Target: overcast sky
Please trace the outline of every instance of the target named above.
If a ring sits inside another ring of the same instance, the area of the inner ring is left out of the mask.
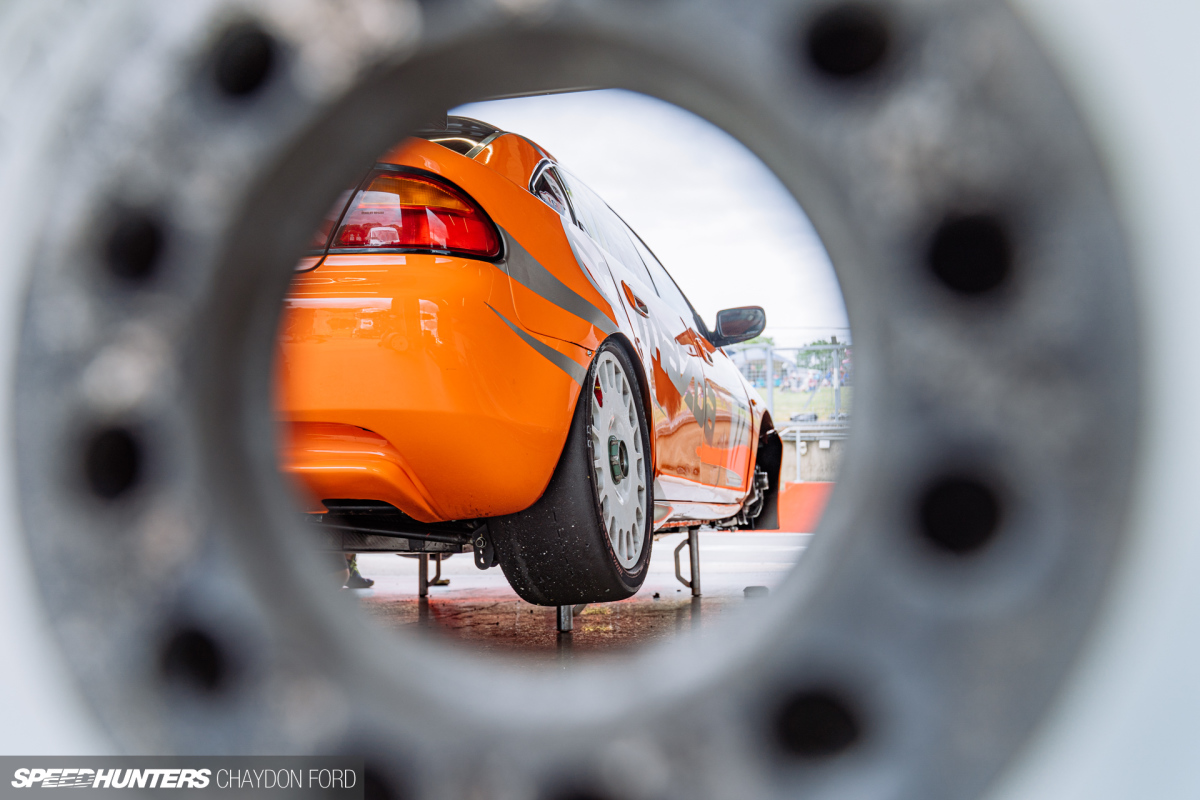
[[[725,132],[685,110],[647,96],[621,90],[604,90],[468,104],[450,112],[476,118],[535,140],[599,194],[647,242],[710,326],[718,309],[742,305],[761,305],[767,310],[767,332],[781,346],[797,345],[836,333],[842,341],[849,337],[841,291],[822,245],[797,203],[759,159]]]

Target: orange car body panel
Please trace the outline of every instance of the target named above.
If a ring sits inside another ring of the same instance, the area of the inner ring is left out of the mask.
[[[622,335],[632,344],[643,372],[656,481],[656,520],[727,517],[738,510],[750,485],[762,411],[733,366],[696,331],[694,321],[672,313],[650,289],[526,188],[546,153],[519,135],[497,135],[471,159],[426,140],[409,139],[381,161],[427,171],[462,187],[491,217],[504,238],[505,257],[494,261],[432,254],[342,253],[304,259],[289,291],[279,334],[277,408],[284,427],[283,466],[306,492],[306,511],[323,512],[323,498],[384,500],[421,522],[472,519],[512,513],[528,507],[543,494],[562,451],[583,379],[595,350],[611,335]]]
[[[502,232],[508,234],[510,247],[517,245],[573,293],[600,311],[614,328],[617,317],[611,305],[581,273],[561,224],[558,214],[525,189],[540,158],[523,138],[509,134],[492,141],[491,147],[510,140],[526,154],[524,159],[503,158],[507,171],[498,173],[482,161],[488,152],[486,148],[474,160],[459,156],[436,144],[420,140],[409,140],[409,144],[390,153],[388,162],[420,167],[471,189],[469,194],[486,210]],[[517,279],[510,281],[516,312],[525,328],[594,350],[606,337],[606,331],[555,304]]]
[[[543,149],[521,136],[510,133],[504,133],[489,142],[473,159],[484,164],[523,188],[527,186],[533,172],[540,163],[549,156]]]
[[[338,480],[313,481],[314,468],[295,456],[318,446],[292,443],[286,465],[317,498],[365,498],[385,500],[422,522],[490,516],[526,508],[542,494],[561,451],[580,385],[515,336],[502,317],[515,318],[507,277],[492,263],[452,257],[411,255],[330,255],[318,270],[296,276],[289,292],[280,333],[278,405],[286,422],[347,424],[379,435],[405,458],[404,469],[416,491],[405,485],[387,498],[373,492],[378,479],[339,469]],[[583,349],[547,338],[543,342],[586,367]]]
[[[357,497],[368,498],[410,508],[409,514],[430,522],[438,517],[433,499],[399,451],[384,437],[353,425],[321,422],[310,423],[293,422],[284,433],[284,459],[295,476],[301,479],[312,497],[304,510],[315,514],[326,510],[316,497],[332,498],[339,497],[348,489]]]

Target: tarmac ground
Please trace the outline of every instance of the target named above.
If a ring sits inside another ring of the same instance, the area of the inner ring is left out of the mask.
[[[688,631],[705,628],[719,618],[758,600],[776,586],[803,554],[812,534],[772,532],[721,532],[703,530],[700,535],[702,597],[696,598],[675,578],[674,551],[686,534],[667,534],[654,543],[649,574],[641,590],[631,598],[618,602],[589,605],[575,614],[573,633],[558,634],[555,609],[524,603],[508,585],[500,569],[478,570],[470,553],[458,554],[443,560],[442,575],[449,585],[430,586],[428,600],[418,599],[418,559],[390,554],[362,554],[358,559],[360,573],[376,581],[372,589],[352,590],[370,619],[390,629],[420,631],[478,649],[532,657],[536,660],[560,659],[566,649],[575,657],[626,650],[655,643]],[[686,546],[680,554],[683,576],[688,578],[688,552]],[[431,579],[436,568],[431,560],[429,570]]]

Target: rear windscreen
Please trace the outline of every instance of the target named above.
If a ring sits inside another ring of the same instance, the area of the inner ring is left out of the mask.
[[[417,131],[414,136],[439,144],[461,154],[466,155],[477,146],[500,132],[497,128],[484,122],[464,117],[451,116],[446,118],[444,126],[427,126]]]

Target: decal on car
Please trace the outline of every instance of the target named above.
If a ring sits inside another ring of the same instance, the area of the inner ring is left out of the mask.
[[[489,304],[485,304],[491,310],[528,345],[565,372],[577,383],[581,386],[586,376],[586,369],[569,357],[550,347],[524,331]]]
[[[574,315],[589,322],[604,332],[606,336],[617,331],[617,326],[607,314],[565,284],[541,264],[506,230],[499,228],[506,243],[507,259],[497,265],[513,279],[549,302]]]
[[[705,393],[704,371],[696,358],[678,359],[677,348],[670,346],[674,339],[665,333],[657,320],[652,317],[634,316],[632,319],[652,352],[652,363],[656,381],[655,396],[664,411],[673,416],[680,401],[687,407],[701,428],[706,441],[711,445],[714,427],[710,421],[715,412],[715,399]],[[666,376],[670,387],[658,387],[658,375]]]

